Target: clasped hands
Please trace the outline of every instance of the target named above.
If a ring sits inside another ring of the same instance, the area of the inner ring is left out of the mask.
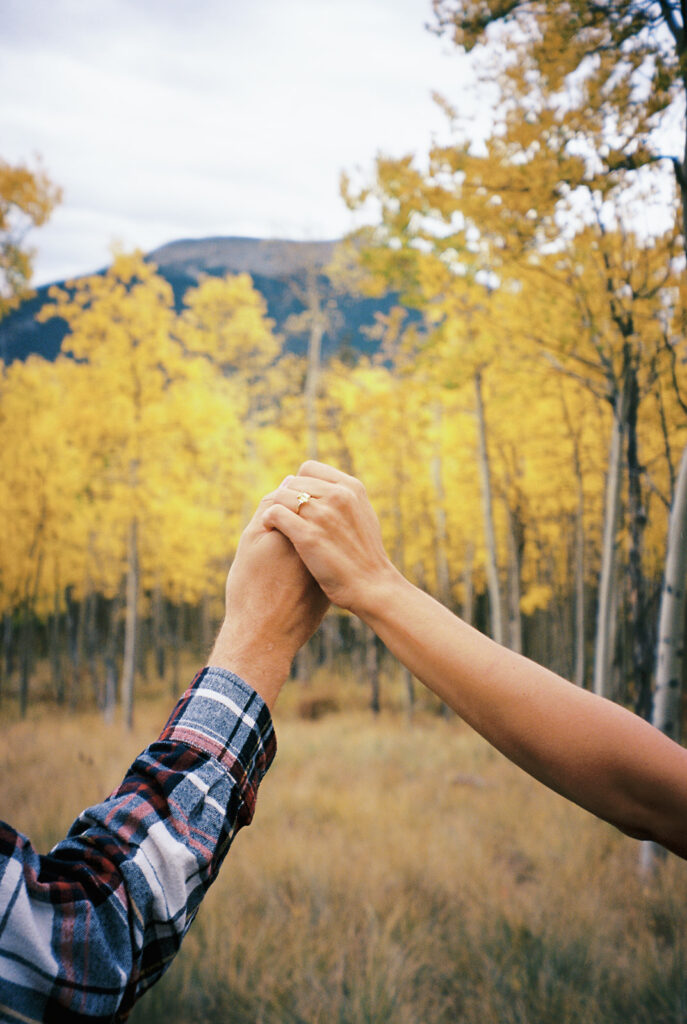
[[[229,669],[252,686],[271,708],[288,675],[294,655],[316,630],[331,602],[365,619],[397,573],[384,551],[379,523],[361,481],[330,466],[312,460],[304,463],[296,476],[287,477],[279,488],[264,498],[242,536],[226,584],[226,616],[208,663]]]

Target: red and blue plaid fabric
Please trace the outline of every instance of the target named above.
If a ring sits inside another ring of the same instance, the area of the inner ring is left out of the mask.
[[[121,784],[105,801],[82,812],[65,838],[45,856],[38,855],[24,836],[0,822],[0,1020],[14,1022],[123,1021],[135,1002],[168,968],[237,831],[252,820],[259,784],[277,750],[270,712],[259,696],[240,679],[219,668],[204,668],[179,701],[159,738],[134,761]]]

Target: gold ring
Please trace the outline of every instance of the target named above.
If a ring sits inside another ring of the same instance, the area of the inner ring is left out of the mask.
[[[306,504],[312,496],[308,492],[302,491],[297,494],[297,513],[299,513],[302,505]]]

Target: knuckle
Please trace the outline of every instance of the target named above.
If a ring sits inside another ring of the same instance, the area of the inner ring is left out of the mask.
[[[356,497],[350,488],[345,485],[337,485],[336,489],[332,492],[331,502],[334,509],[343,514],[350,514],[356,502]]]
[[[336,508],[342,508],[346,504],[347,498],[346,488],[340,485],[336,485],[332,491],[330,499],[332,505]]]

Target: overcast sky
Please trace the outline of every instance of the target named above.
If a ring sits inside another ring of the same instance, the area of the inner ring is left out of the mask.
[[[430,97],[433,89],[473,110],[468,67],[450,46],[424,29],[431,16],[430,0],[3,0],[0,45],[0,157],[11,162],[32,160],[38,153],[50,177],[64,188],[64,200],[48,225],[30,236],[37,253],[35,284],[94,270],[108,262],[112,243],[148,250],[176,238],[215,235],[308,238],[337,238],[351,226],[351,216],[337,194],[340,172],[370,167],[378,150],[395,155],[426,151],[433,134],[442,131],[445,121]]]

